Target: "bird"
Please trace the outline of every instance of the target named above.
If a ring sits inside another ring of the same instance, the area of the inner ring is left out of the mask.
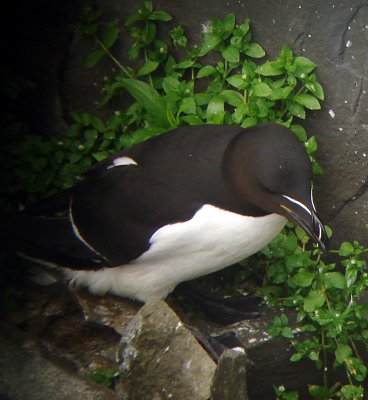
[[[303,145],[289,128],[275,123],[268,123],[245,128],[234,125],[203,125],[181,126],[128,148],[95,164],[76,185],[18,213],[1,217],[10,247],[21,256],[52,269],[58,269],[73,287],[87,287],[95,295],[110,293],[145,303],[154,299],[165,299],[178,284],[221,270],[246,258],[262,249],[282,230],[288,220],[299,226],[324,250],[327,245],[327,234],[314,206],[311,161]]]

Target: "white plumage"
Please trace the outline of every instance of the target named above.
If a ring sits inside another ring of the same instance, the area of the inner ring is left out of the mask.
[[[128,264],[96,271],[75,271],[67,270],[67,276],[75,285],[88,287],[93,293],[101,295],[110,292],[119,296],[128,297],[145,302],[154,298],[165,298],[175,287],[178,283],[196,278],[219,270],[240,261],[263,248],[282,229],[286,222],[286,218],[277,214],[272,214],[261,217],[254,217],[244,216],[220,209],[211,205],[204,205],[194,216],[191,220],[162,227],[150,239],[151,247],[137,259]]]

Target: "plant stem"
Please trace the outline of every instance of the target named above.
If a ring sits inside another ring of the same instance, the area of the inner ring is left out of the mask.
[[[323,360],[324,367],[323,368],[323,383],[325,388],[328,388],[328,377],[327,372],[328,368],[327,361],[327,356],[325,336],[325,330],[323,326],[321,328],[321,340],[322,344]]]
[[[299,95],[306,89],[305,85],[302,85],[302,86],[293,97],[294,98]],[[288,108],[285,102],[285,107],[283,111],[281,113],[279,117],[281,119],[282,119],[288,110]]]
[[[128,78],[133,79],[135,79],[134,78],[124,66],[114,57],[110,51],[96,35],[94,35],[94,38],[96,42],[102,49],[110,58],[116,65]]]
[[[356,346],[354,340],[350,337],[349,336],[349,341],[356,355],[359,359],[362,359]]]
[[[147,63],[148,60],[147,50],[145,47],[144,49],[144,58]],[[148,76],[149,82],[152,87],[154,86],[153,83],[152,78],[150,73]]]

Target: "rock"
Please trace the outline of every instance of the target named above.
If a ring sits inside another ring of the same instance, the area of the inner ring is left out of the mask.
[[[78,303],[81,307],[84,315],[85,320],[113,328],[119,335],[124,335],[129,324],[141,306],[137,303],[127,299],[108,294],[102,297],[93,295],[85,290],[79,290],[74,292],[74,296]]]
[[[284,385],[288,391],[298,391],[300,400],[310,400],[308,389],[309,384],[323,384],[323,376],[321,370],[317,369],[312,361],[304,359],[297,362],[291,362],[290,358],[294,352],[289,340],[282,337],[273,337],[266,332],[268,327],[272,325],[275,317],[280,315],[280,310],[261,306],[260,311],[260,317],[242,321],[225,327],[217,327],[194,314],[190,316],[188,323],[197,326],[201,331],[206,332],[215,337],[233,332],[244,350],[244,355],[239,348],[239,354],[234,354],[234,349],[227,350],[225,354],[230,352],[234,359],[229,359],[227,354],[226,362],[219,362],[215,375],[214,382],[224,382],[224,387],[214,385],[212,396],[218,395],[215,399],[239,399],[235,395],[238,391],[249,395],[244,399],[255,400],[266,400],[275,398],[274,386]],[[329,369],[329,382],[344,381],[343,369]],[[286,314],[291,324],[296,320],[295,310],[283,308],[282,313]],[[238,390],[231,391],[232,383],[236,386]],[[224,366],[228,370],[221,370]]]
[[[246,354],[243,348],[237,347],[239,348],[226,349],[222,354],[219,360],[212,386],[212,395],[211,400],[248,400],[247,385],[247,376],[246,372],[247,358]]]
[[[56,360],[55,356],[48,358],[45,352],[39,344],[9,325],[0,322],[0,399],[23,400],[47,400],[51,399],[58,400],[113,400],[118,399],[112,390],[107,389],[77,376],[73,370],[67,368],[65,364],[62,360]]]
[[[154,301],[145,305],[134,318],[126,335],[122,340],[125,348],[122,354],[123,366],[127,373],[125,384],[131,400],[162,400],[166,399],[181,400],[205,400],[210,397],[212,380],[216,369],[216,365],[177,316],[164,301]]]

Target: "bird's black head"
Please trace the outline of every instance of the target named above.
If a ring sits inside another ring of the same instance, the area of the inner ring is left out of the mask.
[[[233,191],[239,197],[252,209],[255,215],[260,215],[270,213],[278,213],[303,228],[312,239],[324,250],[328,242],[326,231],[318,216],[313,202],[312,169],[310,159],[303,146],[290,130],[278,124],[265,124],[242,130],[232,141],[228,147],[224,160],[224,172]]]

